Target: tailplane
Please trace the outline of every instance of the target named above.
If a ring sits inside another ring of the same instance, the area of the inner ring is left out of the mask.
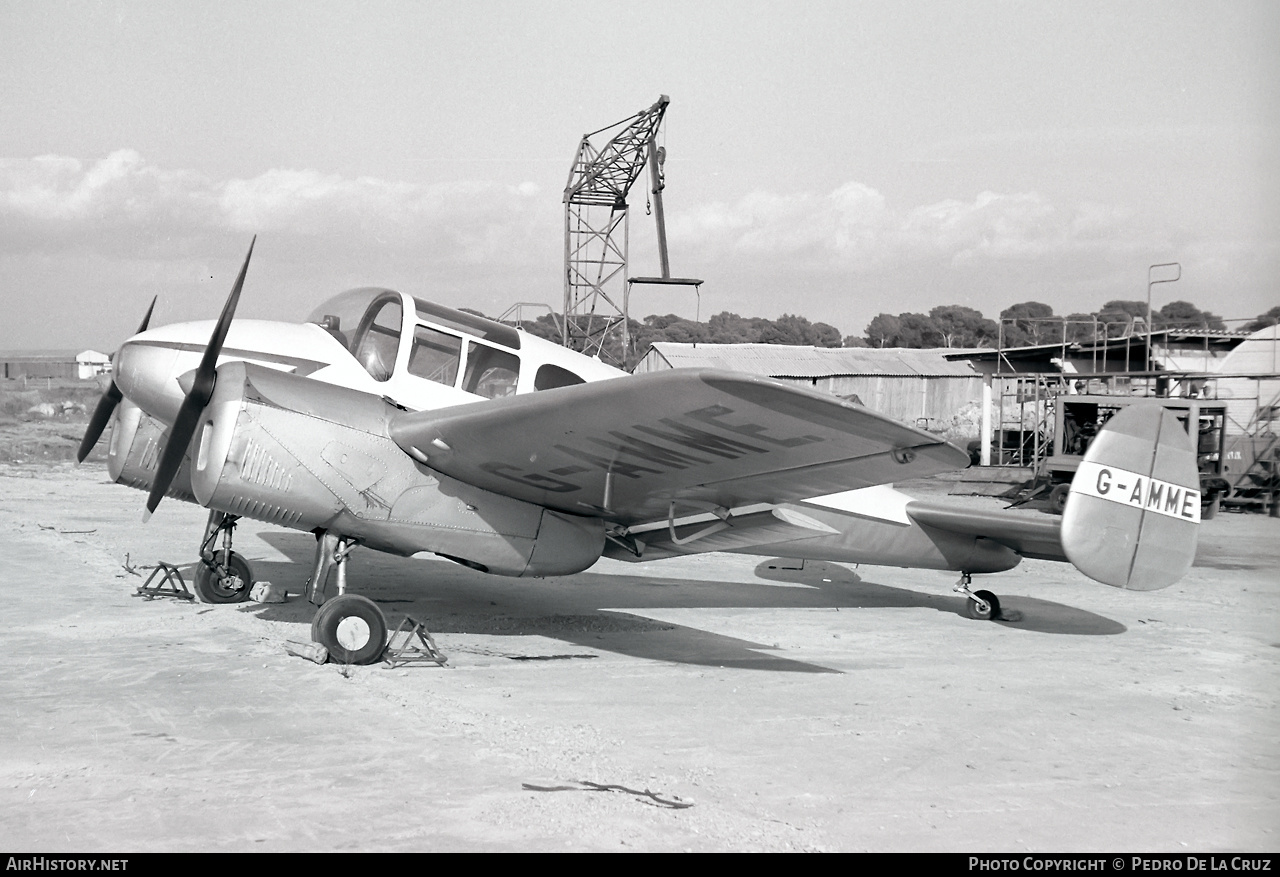
[[[1084,574],[1104,584],[1132,590],[1152,590],[1167,587],[1185,575],[1194,560],[1201,502],[1195,446],[1176,416],[1156,403],[1134,405],[1115,415],[1091,445],[1072,482],[1061,526],[1061,540],[1066,557]]]

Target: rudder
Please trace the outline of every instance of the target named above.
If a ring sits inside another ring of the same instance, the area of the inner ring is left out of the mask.
[[[1117,413],[1093,441],[1072,482],[1061,525],[1061,540],[1066,557],[1084,574],[1104,584],[1132,590],[1152,590],[1167,587],[1186,575],[1195,557],[1201,500],[1195,446],[1175,415],[1158,404],[1136,404]]]

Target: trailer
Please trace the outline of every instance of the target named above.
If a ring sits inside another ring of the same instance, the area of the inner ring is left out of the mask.
[[[1109,419],[1122,409],[1137,404],[1158,403],[1175,414],[1185,429],[1195,435],[1205,517],[1213,517],[1222,498],[1230,491],[1230,483],[1225,479],[1227,406],[1225,402],[1198,398],[1075,394],[1060,394],[1053,398],[1052,437],[1045,444],[1045,453],[1036,465],[1036,477],[1027,500],[1047,493],[1050,510],[1060,514],[1065,507],[1069,486],[1091,442]]]
[[[1227,442],[1223,456],[1222,476],[1227,486],[1221,498],[1222,505],[1243,510],[1268,510],[1273,517],[1280,517],[1280,505],[1277,501],[1277,495],[1280,491],[1280,437],[1269,431],[1259,434],[1234,436]]]

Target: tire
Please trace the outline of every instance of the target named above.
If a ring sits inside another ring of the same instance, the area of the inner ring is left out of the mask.
[[[241,555],[231,551],[226,568],[228,575],[220,578],[209,565],[202,561],[199,565],[195,574],[194,587],[197,596],[201,602],[216,604],[238,603],[248,599],[253,583],[251,567]]]
[[[370,599],[360,595],[346,594],[331,598],[317,612],[312,625],[313,640],[324,646],[329,651],[330,660],[337,663],[363,665],[375,663],[381,656],[387,643],[387,628],[385,618],[379,607]]]
[[[978,590],[972,594],[986,603],[988,607],[985,611],[981,610],[978,603],[972,599],[966,598],[966,612],[970,618],[977,620],[991,620],[1000,618],[1000,607],[999,600],[995,594],[987,590]]]
[[[1066,483],[1061,483],[1054,486],[1050,493],[1048,501],[1050,509],[1054,514],[1061,515],[1065,510],[1068,498],[1070,488],[1070,484]]]

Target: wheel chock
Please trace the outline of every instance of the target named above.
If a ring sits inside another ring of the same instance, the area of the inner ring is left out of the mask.
[[[183,600],[194,601],[195,597],[187,587],[182,575],[176,566],[160,561],[152,570],[151,574],[142,585],[138,587],[133,596],[140,596],[149,601],[161,597],[172,597]],[[160,582],[152,586],[152,582],[160,576]]]
[[[278,586],[266,580],[253,583],[249,596],[250,600],[260,603],[283,603],[287,601],[288,593],[283,586]]]
[[[431,635],[422,623],[406,615],[397,629],[390,635],[383,659],[386,666],[392,669],[411,664],[434,664],[443,667],[448,659],[439,649]],[[404,637],[398,644],[397,637]]]
[[[319,643],[307,642],[306,643],[290,640],[285,642],[285,649],[289,654],[307,659],[317,664],[325,664],[329,657],[327,648]]]

